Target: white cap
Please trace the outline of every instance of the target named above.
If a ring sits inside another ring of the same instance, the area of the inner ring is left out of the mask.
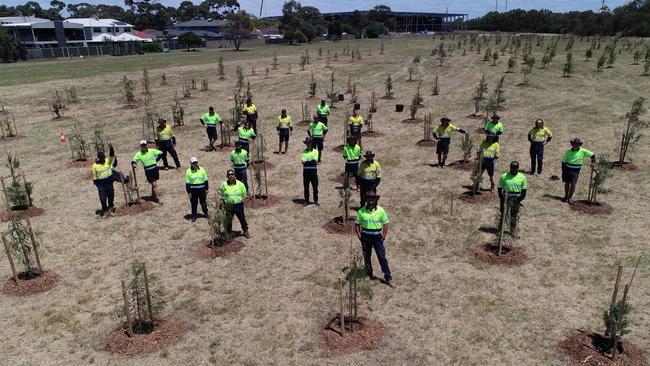
[[[147,143],[147,141],[145,140],[140,140],[140,145],[146,145]]]
[[[195,157],[191,157],[190,159],[190,163],[198,163],[198,159]]]

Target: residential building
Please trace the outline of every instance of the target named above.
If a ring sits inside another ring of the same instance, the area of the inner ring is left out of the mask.
[[[4,27],[17,39],[24,44],[26,48],[62,47],[67,46],[85,46],[86,42],[83,25],[58,21],[52,21],[47,19],[32,17],[20,17],[0,17],[0,26]]]
[[[112,40],[120,38],[125,38],[125,36],[119,37],[125,33],[131,33],[134,27],[133,25],[114,19],[82,18],[70,18],[63,21],[67,23],[79,24],[83,26],[85,38],[88,43],[99,42],[103,42],[107,39]]]
[[[204,40],[211,39],[222,39],[226,36],[223,33],[223,27],[229,23],[225,20],[207,19],[194,19],[189,21],[176,23],[172,25],[169,35],[178,36],[184,33],[190,32],[195,34]]]

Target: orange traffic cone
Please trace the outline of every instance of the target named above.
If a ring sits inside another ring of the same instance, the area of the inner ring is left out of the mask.
[[[64,133],[62,131],[60,134],[60,143],[64,143],[66,142]]]

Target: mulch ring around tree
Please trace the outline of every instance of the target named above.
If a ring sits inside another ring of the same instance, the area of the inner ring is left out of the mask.
[[[476,161],[467,161],[467,162],[460,160],[459,160],[448,164],[447,166],[453,169],[467,171],[473,170],[476,165]]]
[[[484,119],[484,116],[483,115],[479,115],[469,114],[471,115],[467,115],[466,118],[471,119]]]
[[[392,100],[396,99],[392,96],[386,96],[386,95],[381,97],[378,99],[387,100]]]
[[[35,207],[30,207],[24,210],[17,209],[7,210],[1,213],[0,214],[0,222],[5,222],[9,221],[14,217],[32,218],[43,214],[44,209]]]
[[[330,178],[331,181],[342,184],[344,183],[345,175],[345,173],[344,172],[334,177]]]
[[[198,243],[195,248],[195,252],[199,257],[207,259],[213,259],[217,257],[227,257],[233,254],[238,252],[245,246],[244,242],[237,239],[232,239],[228,241],[225,245],[217,247],[210,244],[213,242],[209,239],[206,239],[199,242]]]
[[[459,199],[465,202],[472,203],[478,203],[478,204],[490,202],[494,199],[496,195],[492,194],[492,192],[486,191],[488,192],[480,191],[475,194],[474,195],[471,191],[467,191],[460,194],[458,196]]]
[[[129,105],[125,105],[121,107],[120,108],[120,109],[127,110],[137,109],[139,106],[136,104],[127,104]]]
[[[124,355],[133,355],[147,353],[155,351],[161,348],[172,344],[179,340],[185,330],[181,322],[173,319],[157,318],[154,322],[153,330],[149,333],[135,334],[130,338],[127,334],[127,323],[125,322],[113,330],[107,337],[105,341],[107,351]]]
[[[348,219],[345,223],[344,219],[341,215],[332,219],[326,223],[323,227],[328,233],[340,234],[349,235],[353,233],[353,229],[355,224],[355,219],[349,216]]]
[[[255,195],[255,199],[252,197],[246,197],[244,200],[244,204],[245,208],[252,208],[250,209],[270,207],[277,204],[281,202],[281,198],[277,196],[271,195],[268,196],[264,195]]]
[[[642,350],[633,344],[625,340],[620,343],[618,349],[619,353],[615,360],[601,353],[607,346],[609,340],[597,333],[589,333],[578,330],[579,331],[557,345],[559,349],[570,361],[569,365],[594,366],[648,366],[649,364]]]
[[[423,121],[423,119],[419,118],[412,119],[408,118],[403,120],[402,119],[402,123],[411,124],[415,124],[422,123]]]
[[[56,121],[69,119],[72,117],[66,116],[60,116],[56,117],[52,117],[51,120],[55,120]]]
[[[591,203],[584,200],[575,201],[569,206],[574,210],[583,213],[594,215],[609,215],[613,212],[613,208],[608,204],[603,202],[599,202]]]
[[[312,122],[308,120],[304,120],[306,121],[300,121],[296,123],[299,126],[307,126]]]
[[[16,283],[12,277],[6,280],[3,289],[3,293],[15,296],[26,296],[46,292],[55,287],[58,281],[59,277],[55,272],[49,271],[45,271],[41,274],[29,275],[27,273],[23,272],[18,275],[18,283]]]
[[[353,323],[346,317],[345,326],[346,330],[343,336],[340,333],[340,316],[337,314],[335,318],[329,322],[327,326],[321,331],[321,335],[323,343],[323,347],[327,357],[334,357],[359,352],[359,351],[376,349],[381,344],[386,328],[381,324],[366,318],[359,318]],[[350,328],[353,324],[354,329]]]
[[[65,165],[69,168],[89,168],[93,165],[93,161],[89,159],[87,160],[78,160],[70,162],[69,162]]]
[[[472,255],[483,262],[496,265],[511,266],[520,266],[526,263],[528,259],[527,256],[521,248],[514,246],[509,246],[503,245],[501,255],[498,255],[498,246],[493,243],[488,243],[477,246],[471,249]]]
[[[0,142],[8,142],[20,139],[24,137],[23,135],[15,135],[17,136],[7,137],[0,137]]]
[[[428,140],[420,139],[416,144],[416,146],[423,147],[436,147],[437,145],[437,141],[435,140]]]
[[[385,136],[385,134],[381,132],[377,131],[363,131],[361,134],[362,137],[366,137],[370,138],[377,137],[381,137]]]
[[[624,171],[628,171],[635,172],[639,170],[640,169],[636,164],[628,162],[625,162],[622,164],[618,162],[614,162],[610,164],[610,168]]]
[[[140,201],[127,206],[121,205],[116,211],[114,215],[120,217],[118,216],[136,215],[148,211],[153,210],[156,206],[152,202],[141,199]]]
[[[309,96],[304,99],[306,100],[320,100],[320,98],[318,97],[313,96],[315,97],[313,97]]]
[[[343,152],[344,145],[338,145],[331,149],[335,152]]]

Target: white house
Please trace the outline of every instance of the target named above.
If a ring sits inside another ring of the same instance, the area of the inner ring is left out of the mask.
[[[114,19],[81,18],[68,18],[64,22],[83,25],[85,37],[88,43],[99,42],[103,42],[107,38],[112,40],[126,33],[130,33],[134,27],[133,25]]]

